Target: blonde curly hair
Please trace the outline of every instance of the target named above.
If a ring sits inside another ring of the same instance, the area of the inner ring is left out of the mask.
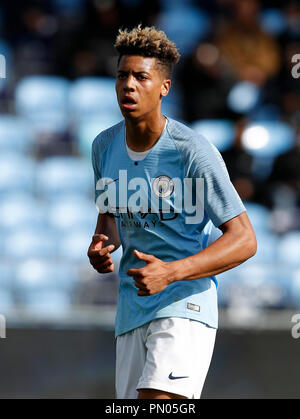
[[[180,55],[176,46],[175,43],[169,40],[164,32],[155,28],[154,26],[142,28],[141,24],[129,31],[127,29],[123,30],[119,29],[119,33],[116,39],[114,46],[119,54],[118,64],[123,55],[137,55],[145,57],[150,57],[157,58],[158,62],[163,68],[167,76],[170,76],[173,65],[179,61]]]

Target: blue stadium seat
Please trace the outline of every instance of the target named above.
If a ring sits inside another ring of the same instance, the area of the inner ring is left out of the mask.
[[[98,118],[105,123],[105,119],[118,121],[123,118],[118,105],[115,89],[115,79],[106,77],[83,77],[76,80],[71,84],[69,98],[70,111],[75,121],[81,121],[85,119],[91,119]]]
[[[46,289],[50,291],[62,290],[71,291],[78,282],[79,278],[77,269],[72,264],[49,257],[48,259],[40,258],[30,258],[22,262],[17,266],[16,273],[16,287],[23,292],[41,291]]]
[[[276,265],[272,264],[264,264],[258,263],[254,264],[247,261],[235,268],[235,281],[228,284],[227,296],[229,305],[244,307],[271,308],[286,308],[290,305],[289,296],[289,290],[286,283],[278,279],[278,273]]]
[[[281,238],[279,242],[278,249],[278,256],[281,263],[289,267],[289,269],[299,266],[300,268],[300,232],[295,231],[284,234]]]
[[[59,316],[64,314],[70,309],[75,288],[79,280],[77,269],[73,266],[64,262],[59,262],[55,260],[28,259],[19,265],[16,272],[16,288],[19,298],[28,310],[42,316],[43,315]]]
[[[62,259],[70,262],[71,263],[79,264],[89,266],[89,261],[87,256],[87,252],[94,232],[95,224],[93,230],[80,228],[74,229],[74,231],[71,231],[63,236],[59,244],[59,254]],[[115,267],[115,272],[118,272],[121,257],[123,253],[121,245],[120,248],[111,254]]]
[[[291,293],[291,300],[294,306],[295,307],[299,309],[300,307],[300,268],[299,268],[292,270],[291,279],[290,289]],[[290,267],[287,267],[287,269],[290,269]]]
[[[12,287],[14,276],[14,265],[7,260],[0,260],[0,290],[10,290]],[[1,309],[0,307],[0,311],[1,313]]]
[[[89,160],[91,157],[91,149],[92,143],[96,136],[106,129],[114,125],[119,122],[122,118],[117,117],[114,115],[106,115],[104,114],[98,118],[88,119],[79,123],[77,129],[77,133],[76,137],[78,138],[78,149],[81,155],[87,157]]]
[[[201,40],[208,34],[211,25],[210,20],[206,13],[198,8],[184,2],[177,7],[167,9],[160,14],[156,22],[156,26],[160,29],[164,30],[169,38],[174,42],[175,42],[181,54],[186,55],[190,54],[199,42]]]
[[[48,228],[43,229],[43,228],[38,229],[34,228],[31,229],[25,226],[22,230],[18,229],[4,238],[4,256],[13,259],[23,260],[27,258],[37,257],[42,258],[53,258],[57,256],[57,245],[55,233]]]
[[[12,115],[8,115],[2,114],[0,117],[0,153],[12,152],[13,153],[27,153],[31,151],[34,141],[33,134],[29,123],[22,118],[17,117]]]
[[[17,83],[15,90],[15,104],[17,112],[31,121],[36,132],[40,132],[61,133],[67,130],[69,121],[68,106],[69,82],[65,78],[54,76],[27,76]]]
[[[50,291],[44,291],[36,292],[26,295],[26,299],[24,301],[24,305],[26,309],[30,314],[35,316],[35,318],[40,319],[46,318],[47,319],[57,319],[61,320],[65,316],[69,314],[72,308],[72,302],[71,295],[63,291]]]
[[[253,110],[259,103],[260,99],[260,90],[255,84],[248,82],[237,82],[231,89],[228,95],[227,100],[228,107],[236,113],[247,114]]]
[[[38,193],[47,198],[51,199],[54,197],[61,197],[67,194],[75,193],[78,194],[89,195],[92,193],[94,186],[94,177],[91,163],[85,159],[74,157],[51,157],[44,160],[38,165],[37,174],[37,189]]]
[[[234,125],[231,121],[227,120],[206,119],[202,120],[198,120],[192,124],[192,128],[197,132],[202,135],[208,140],[213,143],[220,152],[227,150],[232,144],[234,140],[235,130]]]
[[[15,305],[15,302],[12,293],[6,290],[2,290],[0,287],[0,315],[5,315],[7,314],[14,309]]]
[[[98,212],[92,199],[84,199],[84,197],[70,197],[64,197],[57,202],[51,203],[48,210],[48,218],[50,226],[58,232],[64,233],[64,234],[80,228],[88,230],[92,235],[95,229]]]
[[[59,244],[59,253],[61,258],[67,261],[74,263],[82,263],[87,264],[89,263],[87,253],[94,231],[87,229],[82,229],[78,228],[78,229],[67,234],[65,234]]]
[[[16,196],[11,195],[6,197],[6,199],[0,201],[0,228],[4,231],[22,231],[24,227],[34,229],[46,228],[47,224],[46,211],[45,205],[38,200],[28,195],[21,194]]]
[[[14,272],[14,266],[10,261],[6,259],[7,260],[0,260],[0,314],[6,314],[6,312],[13,309],[15,302],[13,290],[14,278],[15,277]]]
[[[264,307],[268,307],[281,308],[288,307],[289,303],[289,290],[286,282],[281,280],[278,274],[278,265],[273,263],[255,264],[246,264],[241,265],[237,272],[238,276],[238,280],[245,282],[245,284],[249,286],[249,294],[252,288],[255,294],[254,297],[258,299],[258,304]]]
[[[252,123],[246,126],[242,134],[242,147],[251,155],[255,157],[268,158],[273,158],[291,149],[295,143],[295,133],[292,127],[287,123],[276,121],[261,121],[257,123]]]
[[[36,165],[36,161],[32,158],[23,156],[17,153],[4,153],[0,155],[0,196],[3,194],[20,192],[24,193],[33,193],[35,186]]]
[[[271,211],[266,207],[260,204],[253,202],[244,202],[245,207],[247,211],[247,214],[256,233],[261,232],[270,232],[272,227],[271,222]]]
[[[223,308],[228,306],[231,302],[230,294],[231,292],[232,287],[234,287],[237,281],[237,279],[236,268],[229,270],[216,275],[216,277],[218,284],[217,293],[218,291],[218,303],[219,307]]]
[[[264,232],[259,230],[254,233],[256,233],[257,245],[257,251],[255,255],[249,260],[249,263],[276,263],[278,259],[278,248],[279,240],[276,234],[273,234],[269,232]]]

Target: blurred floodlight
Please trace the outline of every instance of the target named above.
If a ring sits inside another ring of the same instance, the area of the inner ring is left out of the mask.
[[[259,102],[260,95],[260,91],[258,87],[252,83],[248,82],[239,82],[234,85],[230,91],[228,96],[227,101],[229,108],[235,112],[241,113],[245,113],[249,112],[254,109],[254,108]]]
[[[269,140],[269,134],[267,130],[263,127],[259,126],[252,126],[244,131],[242,138],[242,143],[247,149],[251,149],[256,150],[266,146]]]
[[[268,157],[273,158],[289,150],[293,147],[295,139],[295,133],[291,126],[285,123],[277,121],[262,121],[258,124],[249,124],[244,130],[241,137],[242,145],[246,151],[247,151],[252,155],[259,157]]]

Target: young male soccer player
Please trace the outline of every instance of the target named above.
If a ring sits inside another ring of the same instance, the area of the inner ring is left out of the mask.
[[[213,145],[189,128],[161,113],[161,101],[168,93],[171,85],[170,74],[172,66],[180,59],[176,47],[163,32],[149,27],[143,28],[139,26],[130,31],[120,31],[115,46],[120,55],[116,83],[117,99],[124,118],[120,123],[100,133],[93,142],[92,157],[96,187],[96,202],[100,212],[95,232],[88,253],[91,264],[100,273],[113,272],[114,266],[110,253],[122,244],[123,250],[119,272],[120,282],[116,322],[117,353],[116,366],[116,398],[199,398],[211,360],[217,326],[217,296],[215,275],[238,265],[256,253],[256,239],[243,205],[230,180],[222,157]],[[221,237],[208,246],[212,223],[222,231]],[[193,89],[193,79],[189,85]]]

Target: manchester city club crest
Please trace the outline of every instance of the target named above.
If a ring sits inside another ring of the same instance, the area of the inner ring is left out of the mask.
[[[155,195],[161,198],[165,198],[170,196],[173,193],[174,189],[174,184],[173,179],[166,175],[160,175],[153,180],[152,187],[153,191]]]

